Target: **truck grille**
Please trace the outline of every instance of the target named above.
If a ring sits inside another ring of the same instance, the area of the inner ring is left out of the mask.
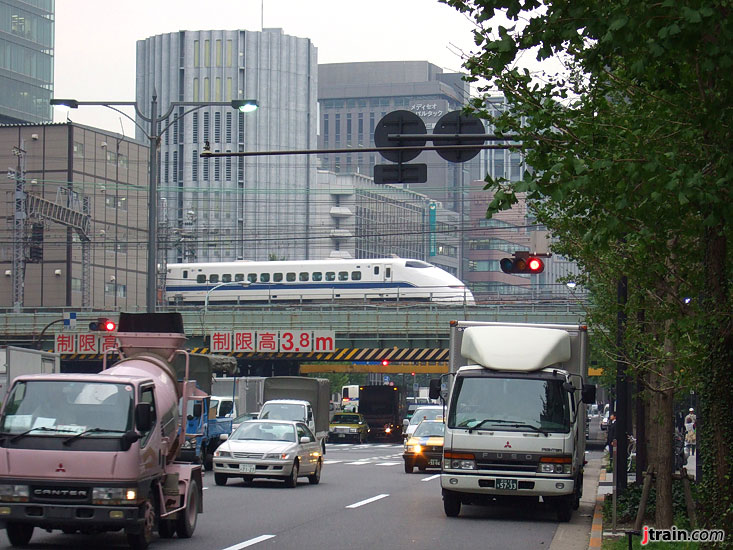
[[[76,487],[52,486],[31,486],[31,493],[33,501],[38,502],[56,502],[81,503],[88,502],[91,498],[92,488]]]

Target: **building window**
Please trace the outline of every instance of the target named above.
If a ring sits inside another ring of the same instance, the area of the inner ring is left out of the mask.
[[[210,128],[210,113],[208,112],[204,112],[203,121],[203,140],[205,141],[209,140]]]
[[[214,112],[214,142],[218,143],[221,142],[221,112]]]
[[[231,143],[232,141],[232,114],[233,113],[230,112],[226,113],[226,143]]]
[[[233,55],[233,41],[231,40],[227,40],[226,49],[226,66],[228,67],[232,67]]]
[[[204,41],[204,66],[206,67],[210,67],[211,54],[210,41],[208,39]]]
[[[73,145],[73,156],[76,157],[83,157],[84,155],[84,144],[79,142],[74,142]]]
[[[204,80],[204,101],[209,102],[207,101],[211,101],[211,94],[210,81],[209,77],[205,77]]]
[[[215,101],[222,101],[222,82],[220,77],[216,77],[215,80]]]
[[[164,159],[164,182],[167,183],[169,182],[169,152],[165,152]]]
[[[218,38],[215,42],[216,56],[216,67],[221,67],[222,65],[222,40]]]
[[[198,178],[198,161],[199,159],[197,150],[194,149],[192,152],[192,180],[197,182]]]
[[[324,145],[328,145],[329,139],[329,116],[328,114],[324,114],[323,119],[323,135]]]
[[[352,143],[352,117],[351,113],[347,113],[346,116],[346,139],[347,145],[351,145]]]
[[[341,135],[340,134],[340,114],[335,114],[334,127],[334,132],[335,136],[334,141],[335,146],[340,146]]]
[[[194,112],[192,115],[192,140],[194,144],[198,144],[199,121],[198,113]]]
[[[194,51],[193,50],[194,57],[194,67],[199,67],[200,65],[200,45],[199,40],[194,40],[194,47],[193,45]],[[195,81],[198,79],[194,79]]]

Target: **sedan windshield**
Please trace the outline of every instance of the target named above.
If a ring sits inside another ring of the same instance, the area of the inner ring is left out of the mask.
[[[331,418],[331,423],[356,424],[360,422],[359,416],[350,414],[336,414]]]
[[[441,421],[437,422],[428,421],[426,422],[422,422],[416,429],[414,433],[415,437],[444,437],[445,424]]]
[[[295,442],[295,429],[292,424],[278,423],[264,423],[253,421],[243,422],[232,435],[231,439],[238,440],[278,441]]]
[[[567,433],[569,429],[569,394],[563,389],[561,380],[552,379],[503,378],[497,377],[483,376],[479,377],[461,377],[456,380],[457,386],[451,403],[448,420],[448,426],[453,427],[475,429],[511,431],[523,431],[532,430],[542,432],[550,431]]]
[[[15,384],[9,396],[4,415],[0,424],[0,431],[12,434],[26,433],[32,435],[72,434],[85,432],[93,436],[101,436],[128,431],[132,428],[132,409],[133,387],[125,384],[79,382],[69,381],[25,381]]]

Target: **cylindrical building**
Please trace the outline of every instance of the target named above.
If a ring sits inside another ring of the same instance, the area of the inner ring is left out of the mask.
[[[190,112],[192,107],[176,106],[171,114],[159,123],[158,204],[159,246],[167,250],[166,258],[168,262],[285,259],[309,259],[307,233],[311,185],[316,181],[316,159],[305,155],[268,156],[203,159],[199,156],[208,140],[212,151],[235,151],[315,149],[317,126],[317,51],[309,39],[288,36],[279,29],[265,29],[261,32],[238,30],[183,31],[155,36],[137,42],[137,68],[136,101],[143,113],[149,115],[153,97],[157,95],[159,117],[167,115],[171,102],[228,102],[234,99],[256,99],[260,106],[256,112],[245,114],[228,107],[206,107]],[[139,119],[139,125],[148,130],[150,123]],[[137,139],[146,139],[139,128]]]

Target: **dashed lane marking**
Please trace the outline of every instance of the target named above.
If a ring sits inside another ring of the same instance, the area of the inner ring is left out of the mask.
[[[381,499],[385,498],[389,496],[389,494],[381,494],[374,497],[360,501],[356,503],[347,506],[344,508],[351,509],[357,508],[359,507]]]
[[[262,535],[234,545],[228,547],[222,550],[240,550],[247,547],[252,546],[258,543],[275,537],[275,535],[271,535]]]

